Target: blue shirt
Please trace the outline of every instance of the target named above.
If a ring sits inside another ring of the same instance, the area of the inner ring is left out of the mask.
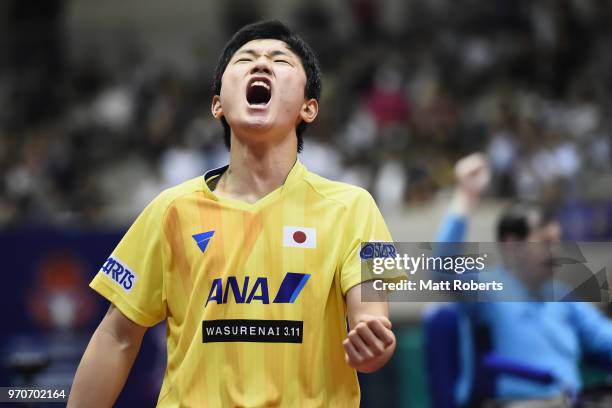
[[[503,374],[496,378],[496,396],[501,399],[530,398],[549,397],[566,391],[575,395],[580,391],[581,385],[579,363],[583,354],[597,354],[612,361],[612,322],[590,303],[550,302],[476,302],[460,304],[460,308],[474,323],[485,325],[490,332],[493,352],[517,362],[549,371],[558,381],[549,386]],[[438,235],[438,242],[464,242],[468,223],[464,217],[448,214]],[[459,403],[464,403],[469,394],[467,384],[471,383],[470,370],[464,365],[458,387],[457,397]],[[463,347],[460,353],[464,354],[461,361],[466,362],[472,359],[464,357],[467,349]]]

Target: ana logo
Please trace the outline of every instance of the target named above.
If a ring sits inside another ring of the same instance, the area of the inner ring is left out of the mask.
[[[284,226],[283,234],[284,236],[283,240],[284,244],[284,247],[315,248],[316,248],[316,229],[314,228],[300,227]]]
[[[222,278],[214,279],[213,283],[206,302],[206,306],[210,301],[214,301],[218,304],[223,304],[227,303],[231,291],[233,299],[237,303],[250,303],[255,300],[259,300],[264,304],[269,304],[269,297],[268,280],[264,277],[257,277],[251,288],[250,285],[250,277],[246,276],[240,289],[236,276],[229,276],[225,282],[225,286]],[[305,274],[288,272],[283,280],[272,303],[294,303],[310,276],[310,274]]]
[[[104,273],[108,276],[112,278],[115,282],[127,292],[129,292],[133,286],[137,276],[126,267],[118,260],[114,258],[110,257],[106,261],[100,271]]]
[[[212,231],[202,232],[204,233],[195,234],[192,236],[193,238],[196,242],[202,253],[204,252],[210,240],[214,234],[214,230],[210,230]]]

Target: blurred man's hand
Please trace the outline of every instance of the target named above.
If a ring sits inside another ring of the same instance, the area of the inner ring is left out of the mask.
[[[463,215],[470,211],[479,201],[483,192],[487,187],[491,178],[491,172],[487,158],[481,153],[474,153],[461,159],[456,163],[455,170],[455,174],[457,182],[453,210],[458,213]]]
[[[484,155],[480,153],[474,153],[461,159],[456,163],[455,170],[455,174],[457,181],[457,187],[470,195],[480,195],[484,189],[488,186],[491,176],[491,174],[488,161]]]

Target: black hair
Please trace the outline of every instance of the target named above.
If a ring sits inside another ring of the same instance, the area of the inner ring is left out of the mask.
[[[498,241],[502,242],[507,240],[512,237],[516,240],[526,240],[530,232],[535,228],[541,227],[553,222],[556,218],[555,209],[533,203],[522,203],[511,206],[503,212],[498,222],[496,234]]]
[[[218,61],[214,72],[213,89],[213,95],[220,95],[222,76],[231,58],[240,47],[251,41],[261,39],[273,39],[283,41],[299,57],[306,74],[305,98],[319,100],[321,91],[321,79],[320,66],[317,58],[310,46],[299,36],[291,31],[286,25],[276,20],[269,20],[254,23],[243,27],[233,36],[225,46]],[[224,131],[224,139],[226,146],[230,149],[231,139],[231,128],[223,116],[221,120]],[[296,132],[298,140],[297,151],[301,151],[303,146],[302,134],[308,124],[300,122],[296,128]]]

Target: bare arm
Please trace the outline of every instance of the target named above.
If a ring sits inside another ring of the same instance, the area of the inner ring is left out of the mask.
[[[355,285],[346,294],[346,298],[350,331],[343,343],[347,363],[358,371],[366,373],[374,372],[386,364],[393,354],[396,346],[396,340],[391,328],[391,323],[388,318],[388,306],[386,301],[376,302],[361,302],[361,285]]]
[[[118,309],[111,305],[107,313],[94,333],[78,367],[69,398],[68,407],[111,407],[114,403],[124,385],[141,345],[146,328],[134,323],[122,314]]]

